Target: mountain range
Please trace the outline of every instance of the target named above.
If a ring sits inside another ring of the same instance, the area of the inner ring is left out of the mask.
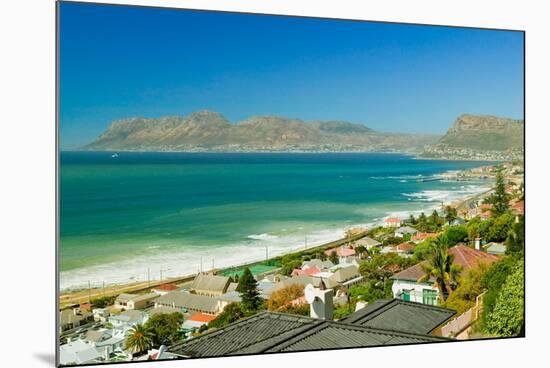
[[[124,119],[113,122],[108,129],[93,142],[83,147],[84,150],[168,151],[400,151],[404,152],[417,150],[427,145],[435,143],[440,137],[436,135],[383,133],[375,131],[362,124],[339,121],[318,121],[306,122],[302,120],[273,116],[256,116],[234,124],[230,123],[222,114],[209,111],[199,111],[186,116],[163,117],[158,119],[136,118]]]
[[[94,141],[81,148],[85,150],[112,151],[301,151],[316,151],[407,152],[411,153],[462,150],[483,151],[503,151],[523,148],[523,121],[484,115],[474,115],[466,114],[459,116],[444,136],[425,134],[406,134],[378,132],[362,124],[352,123],[344,121],[309,121],[273,116],[255,116],[234,124],[219,113],[203,110],[188,115],[157,118],[131,118],[114,121],[107,130]]]

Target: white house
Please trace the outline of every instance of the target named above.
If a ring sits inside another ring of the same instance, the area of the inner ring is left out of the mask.
[[[391,227],[399,227],[402,225],[402,221],[400,218],[396,217],[389,217],[384,219],[384,227],[388,228]]]
[[[396,229],[396,230],[394,234],[395,237],[402,238],[406,235],[411,235],[411,236],[419,232],[415,229],[411,227],[407,226],[403,226]]]
[[[127,310],[117,315],[113,315],[109,317],[109,321],[112,325],[114,331],[125,333],[132,328],[135,324],[144,324],[148,319],[148,314],[142,311],[136,310]]]
[[[82,340],[75,340],[77,341],[72,341],[59,347],[59,363],[62,365],[72,365],[89,364],[100,363],[103,359],[102,354],[90,343],[86,342]]]
[[[431,305],[437,305],[439,295],[439,291],[435,285],[435,279],[431,278],[425,282],[418,282],[425,274],[423,266],[426,262],[426,260],[408,268],[390,277],[393,281],[392,290],[394,298]],[[458,245],[449,249],[449,253],[454,256],[454,264],[460,265],[463,272],[475,267],[480,263],[484,263],[489,264],[495,262],[499,257],[476,249],[470,248],[464,245]]]

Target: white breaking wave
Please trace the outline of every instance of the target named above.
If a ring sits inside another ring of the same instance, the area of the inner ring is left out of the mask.
[[[106,285],[122,284],[132,282],[152,280],[159,280],[162,272],[163,279],[171,277],[178,277],[195,274],[201,269],[207,271],[213,268],[221,268],[241,265],[266,259],[266,246],[269,258],[305,248],[305,239],[303,234],[277,237],[266,234],[251,234],[259,239],[253,239],[249,236],[249,240],[234,244],[226,244],[218,246],[202,247],[191,246],[172,251],[160,251],[156,249],[151,249],[150,254],[132,257],[130,254],[127,260],[112,262],[60,272],[60,289],[64,291],[85,288],[89,281],[92,287],[100,287],[104,281]],[[345,228],[322,230],[307,234],[307,248],[343,238],[345,234]]]
[[[266,233],[261,233],[263,234],[252,234],[247,236],[247,238],[255,240],[270,240],[277,239],[278,237],[278,236]]]

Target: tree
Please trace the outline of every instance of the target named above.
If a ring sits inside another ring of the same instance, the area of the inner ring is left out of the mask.
[[[467,240],[468,236],[468,231],[466,227],[462,225],[457,225],[459,226],[452,226],[448,227],[444,234],[445,234],[446,237],[448,241],[448,246],[453,246],[461,242],[463,242]]]
[[[435,279],[434,285],[439,289],[441,300],[445,300],[452,292],[454,287],[457,283],[457,279],[460,272],[460,266],[453,264],[453,256],[448,253],[448,240],[445,235],[441,235],[434,240],[428,257],[428,263],[422,267],[426,275],[419,278],[418,282],[425,282],[433,278]]]
[[[335,250],[334,250],[330,253],[329,260],[335,265],[339,263],[339,259],[337,254]]]
[[[171,345],[179,340],[179,331],[184,320],[183,314],[175,312],[177,313],[165,314],[158,314],[154,315],[145,323],[145,327],[152,333],[153,346]]]
[[[410,214],[409,216],[408,223],[412,225],[415,225],[416,224],[416,220],[413,214]]]
[[[368,254],[368,252],[365,246],[360,245],[355,248],[355,252],[359,255],[360,259],[361,257],[362,259],[365,254]]]
[[[295,259],[288,261],[289,262],[283,264],[281,268],[281,272],[282,274],[287,276],[290,275],[295,268],[299,268],[302,264],[302,261],[299,259]]]
[[[427,223],[428,221],[426,216],[423,211],[421,213],[418,218],[417,222],[417,226],[418,230],[423,232],[427,231]]]
[[[304,295],[304,286],[299,284],[292,284],[284,288],[277,290],[272,293],[267,301],[267,309],[271,311],[277,311],[284,307],[288,306],[292,300],[294,300]]]
[[[140,354],[146,351],[153,346],[153,333],[145,326],[141,324],[136,324],[129,331],[129,335],[126,341],[126,348],[130,350],[136,354]]]
[[[457,218],[457,209],[449,205],[445,207],[445,219],[449,225]]]
[[[497,298],[495,306],[487,321],[487,329],[489,333],[499,336],[515,336],[519,334],[522,328],[524,321],[524,270],[522,264],[516,266],[512,274],[508,276]]]
[[[257,282],[248,267],[246,267],[241,277],[238,285],[236,290],[239,292],[242,300],[241,304],[245,312],[253,312],[257,311],[260,306],[262,301],[259,295],[259,292],[257,288]]]
[[[471,269],[462,277],[460,277],[460,284],[446,300],[440,306],[457,311],[457,316],[465,312],[469,309],[474,306],[477,297],[482,293],[484,289],[481,282],[483,276],[489,267],[484,263],[479,263],[477,266]]]
[[[499,216],[507,212],[509,208],[509,203],[508,205],[509,199],[508,194],[506,193],[503,173],[501,169],[496,172],[496,177],[495,190],[491,197],[490,196],[490,201],[493,205],[491,210],[494,216]]]
[[[213,320],[208,323],[208,328],[221,328],[240,319],[245,317],[245,313],[240,303],[233,302],[227,305],[219,315]]]
[[[506,244],[506,253],[509,254],[519,253],[523,253],[525,245],[525,229],[524,218],[522,215],[517,223],[514,223],[509,231],[505,244]]]
[[[92,307],[97,308],[104,308],[110,305],[114,304],[115,298],[116,300],[116,296],[106,296],[102,297],[99,297],[91,299],[91,301]]]
[[[434,209],[431,215],[430,216],[429,222],[430,222],[436,230],[439,225],[440,225],[441,221],[441,219],[438,212]]]

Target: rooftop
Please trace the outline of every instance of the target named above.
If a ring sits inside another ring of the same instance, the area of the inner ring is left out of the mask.
[[[378,300],[372,303],[339,321],[343,322],[381,329],[395,330],[404,332],[420,334],[427,334],[449,319],[456,313],[454,310],[417,303],[409,302],[398,299],[392,299],[388,300]]]
[[[498,256],[474,249],[464,245],[457,245],[449,249],[449,253],[454,256],[453,263],[461,266],[463,272],[474,267],[479,263],[492,263],[498,260]],[[428,261],[423,261],[400,272],[392,276],[391,279],[406,280],[417,282],[416,281],[420,278],[425,275],[423,267]],[[434,282],[431,278],[428,282]]]
[[[161,305],[167,306],[171,306],[175,308],[183,308],[204,311],[211,313],[214,313],[218,311],[218,300],[210,297],[178,291],[173,291],[175,292],[170,292],[158,298],[156,302]]]
[[[199,274],[194,280],[192,284],[191,289],[200,290],[207,290],[222,293],[226,291],[230,283],[230,278],[225,276],[221,276],[209,274]]]
[[[273,352],[306,351],[328,349],[402,344],[447,341],[447,339],[432,336],[385,330],[333,321],[326,321],[302,316],[272,312],[264,312],[231,324],[221,329],[210,332],[169,348],[171,352],[184,357],[209,357],[264,353]]]

